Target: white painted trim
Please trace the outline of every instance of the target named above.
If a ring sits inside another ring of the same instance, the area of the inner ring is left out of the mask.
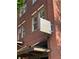
[[[16,42],[22,44],[24,42],[18,41]]]
[[[35,15],[38,11],[44,7],[44,4],[42,4],[37,10],[33,12],[31,16]]]
[[[19,27],[27,21],[24,20],[23,22],[18,25],[18,27]]]
[[[40,48],[34,47],[34,51],[46,52],[50,52],[50,50],[48,49]]]
[[[36,11],[35,10],[32,14],[32,16],[36,14],[38,12]]]
[[[38,11],[44,7],[44,4],[43,4],[36,10]]]
[[[25,46],[16,51],[19,52],[24,50],[22,49],[24,49],[28,46]]]

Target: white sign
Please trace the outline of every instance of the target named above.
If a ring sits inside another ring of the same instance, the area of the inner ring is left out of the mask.
[[[41,18],[40,19],[40,31],[43,32],[50,34],[51,34],[51,22],[45,19]]]

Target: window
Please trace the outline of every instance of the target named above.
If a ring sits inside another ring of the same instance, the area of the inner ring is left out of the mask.
[[[23,26],[21,26],[18,30],[18,40],[19,40],[23,38],[24,38],[25,34],[25,30]]]
[[[25,34],[25,31],[23,26],[22,25],[21,32],[22,30],[21,34],[21,38],[23,38]]]
[[[37,47],[46,48],[47,49],[48,48],[47,43],[47,39],[46,41],[40,42],[40,43],[35,46]]]
[[[32,4],[34,4],[36,1],[37,0],[32,0]]]
[[[32,20],[32,31],[34,31],[38,29],[38,15],[37,15],[33,17]]]
[[[19,16],[20,18],[22,15],[22,9],[20,9]]]
[[[36,31],[39,27],[39,19],[40,17],[45,19],[45,12],[44,8],[40,10],[37,14],[32,17],[32,31]]]
[[[44,19],[45,19],[45,9],[43,7],[39,12],[39,16]]]
[[[21,37],[21,28],[19,28],[18,31],[18,41]]]
[[[27,4],[24,4],[23,9],[23,14],[26,12]]]
[[[45,12],[44,8],[40,10],[37,14],[32,17],[32,31],[36,31],[39,27],[39,22],[38,24],[39,20],[38,18],[40,18],[40,17],[44,19],[45,19]]]
[[[20,3],[23,3],[20,5],[22,5],[19,9],[19,17],[20,17],[26,12],[27,6],[27,2],[24,0]]]

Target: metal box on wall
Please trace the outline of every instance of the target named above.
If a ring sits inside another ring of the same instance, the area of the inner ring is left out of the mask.
[[[41,18],[40,19],[40,31],[43,32],[50,34],[51,34],[51,22],[45,19]]]

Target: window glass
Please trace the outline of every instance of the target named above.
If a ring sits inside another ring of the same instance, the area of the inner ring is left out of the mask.
[[[22,5],[23,6],[19,7],[19,17],[20,17],[26,12],[27,8],[27,4],[26,0],[24,0],[22,1]]]
[[[18,31],[18,41],[21,37],[21,28],[19,28]]]
[[[39,11],[39,16],[44,19],[45,19],[45,12],[44,8]]]
[[[32,4],[34,4],[36,1],[37,0],[32,0]]]
[[[27,4],[24,4],[23,9],[23,14],[26,12]]]
[[[23,26],[21,26],[18,30],[18,40],[19,40],[23,38],[24,38],[25,34],[25,30]]]
[[[37,30],[38,26],[38,15],[34,15],[36,16],[32,17],[32,31],[33,31]]]
[[[25,34],[25,30],[23,26],[22,25],[21,32],[22,30],[21,34],[21,38],[24,38]]]

